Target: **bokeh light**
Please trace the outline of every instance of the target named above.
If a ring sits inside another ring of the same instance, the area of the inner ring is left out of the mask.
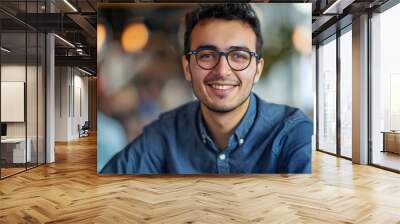
[[[99,23],[97,26],[97,50],[98,52],[101,51],[102,48],[106,40],[106,29],[104,25]]]
[[[301,53],[302,54],[306,55],[310,54],[312,50],[311,43],[311,32],[304,27],[300,26],[296,26],[293,31],[292,36],[292,38],[293,44],[297,51]]]
[[[149,34],[148,30],[145,24],[141,23],[132,23],[125,28],[122,34],[121,41],[122,46],[123,48],[126,52],[133,53],[142,49],[146,46],[147,42],[148,42]]]

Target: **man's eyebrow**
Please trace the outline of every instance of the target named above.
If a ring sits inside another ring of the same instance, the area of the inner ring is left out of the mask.
[[[251,50],[247,47],[243,46],[231,46],[227,49],[230,50],[245,50],[249,51]]]
[[[201,45],[196,49],[198,50],[207,49],[214,50],[218,51],[220,49],[217,46],[213,45]],[[244,46],[231,46],[226,50],[245,50],[250,51],[250,49],[248,47]]]
[[[197,50],[207,49],[214,50],[218,50],[218,48],[214,45],[201,45],[197,47]]]

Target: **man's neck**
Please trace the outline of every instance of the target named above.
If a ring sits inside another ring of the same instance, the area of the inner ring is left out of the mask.
[[[229,138],[233,133],[235,129],[245,114],[249,105],[250,96],[244,103],[234,110],[229,112],[223,113],[214,112],[210,110],[205,106],[201,104],[201,109],[204,119],[206,125],[208,129],[211,133],[212,138],[217,145],[220,150],[222,150],[226,148],[228,144]]]

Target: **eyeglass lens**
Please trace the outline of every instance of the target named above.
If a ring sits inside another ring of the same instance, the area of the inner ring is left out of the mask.
[[[246,68],[250,63],[251,57],[250,52],[245,51],[241,50],[236,50],[228,52],[226,58],[228,59],[228,63],[232,69],[237,70],[242,70]],[[221,53],[214,50],[208,50],[204,49],[206,50],[200,50],[198,54],[196,55],[196,59],[199,66],[205,69],[211,69],[215,67],[218,63],[220,59],[220,55]]]

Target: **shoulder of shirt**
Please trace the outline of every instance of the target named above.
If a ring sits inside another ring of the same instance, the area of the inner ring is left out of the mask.
[[[312,123],[309,117],[302,111],[298,108],[290,106],[284,104],[280,104],[268,102],[262,99],[256,95],[258,105],[257,106],[257,113],[262,119],[271,124],[281,123],[282,122],[289,126],[293,126],[299,123],[303,122],[307,122]]]

